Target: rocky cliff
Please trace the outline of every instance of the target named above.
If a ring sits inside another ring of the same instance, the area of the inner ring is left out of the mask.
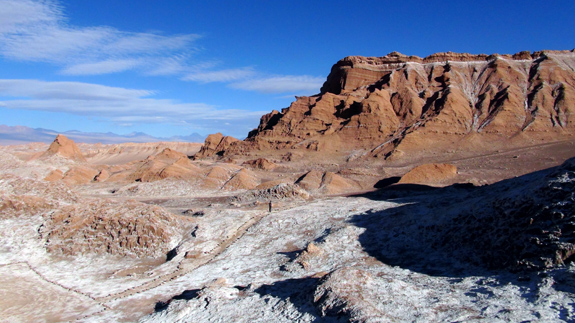
[[[430,147],[450,149],[455,145],[463,149],[493,148],[498,145],[519,145],[537,140],[554,140],[574,132],[575,88],[575,51],[556,51],[522,52],[512,55],[476,55],[452,53],[439,53],[423,58],[393,52],[383,57],[349,56],[334,65],[319,94],[308,97],[297,97],[290,107],[264,115],[257,129],[250,132],[246,140],[228,143],[227,147],[218,147],[224,156],[264,150],[301,149],[328,152],[343,152],[362,149],[372,156],[389,157],[401,146],[403,150],[424,150]]]

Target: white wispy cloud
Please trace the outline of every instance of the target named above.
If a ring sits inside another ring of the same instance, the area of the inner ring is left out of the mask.
[[[309,94],[318,92],[323,82],[322,78],[303,75],[270,75],[256,70],[252,67],[228,68],[218,68],[222,63],[216,60],[197,61],[190,65],[190,57],[199,50],[195,43],[200,36],[195,34],[167,35],[156,33],[146,33],[128,32],[105,26],[80,27],[69,24],[59,0],[0,0],[0,56],[11,60],[50,63],[61,67],[61,73],[67,75],[99,75],[136,70],[148,75],[165,75],[178,76],[181,80],[202,83],[227,83],[230,88],[265,93],[290,93]]]
[[[62,70],[62,74],[79,75],[93,75],[106,74],[120,72],[136,68],[136,67],[141,66],[146,62],[142,59],[120,59],[118,60],[107,60],[98,62],[90,63],[86,63],[69,66]]]
[[[265,93],[306,92],[314,93],[319,91],[325,79],[319,77],[305,76],[283,75],[285,76],[274,76],[247,80],[230,84],[232,88]]]
[[[146,62],[151,63],[148,70],[146,72],[147,75],[151,75],[156,76],[160,75],[164,76],[175,75],[179,75],[188,70],[187,62],[190,56],[186,53],[182,53],[167,57],[159,58],[152,62]]]
[[[14,60],[52,63],[62,65],[66,74],[96,74],[111,73],[149,66],[160,70],[162,62],[170,63],[170,57],[181,57],[182,53],[194,52],[193,44],[200,36],[195,34],[175,35],[165,35],[150,33],[142,33],[126,32],[107,26],[80,27],[67,24],[61,7],[53,0],[0,0],[0,55]],[[96,67],[103,67],[99,71]]]
[[[240,80],[245,79],[255,74],[255,71],[251,68],[240,68],[238,69],[230,69],[211,71],[201,71],[190,73],[183,77],[182,79],[188,81],[195,81],[204,83],[219,82],[228,82]]]
[[[154,91],[129,89],[79,82],[50,82],[38,80],[24,79],[0,79],[0,95],[8,97],[23,97],[31,99],[56,100],[75,100],[116,101],[127,100],[149,96],[154,94]]]
[[[130,89],[78,82],[51,82],[36,80],[10,80],[0,79],[0,106],[4,108],[70,113],[78,115],[95,117],[117,123],[171,123],[176,124],[184,122],[203,126],[221,121],[233,121],[239,124],[246,123],[255,124],[264,111],[251,111],[236,109],[219,109],[211,105],[202,103],[183,103],[168,99],[161,99],[149,98],[156,93],[146,90]]]
[[[2,0],[0,3],[2,10],[0,10],[0,33],[13,33],[28,29],[28,26],[33,25],[41,26],[54,24],[62,19],[62,12],[60,7],[54,2],[44,2],[24,0],[16,1]]]
[[[211,61],[198,64],[189,68],[190,72],[180,79],[187,81],[191,81],[203,83],[210,83],[215,82],[228,83],[231,88],[264,93],[284,93],[293,92],[301,94],[317,93],[323,84],[324,78],[305,75],[270,75],[257,71],[253,67],[249,67],[230,69],[216,69],[221,62]]]

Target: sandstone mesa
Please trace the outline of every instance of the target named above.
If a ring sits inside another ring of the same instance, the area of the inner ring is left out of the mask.
[[[456,147],[464,151],[475,152],[522,146],[529,143],[558,140],[572,135],[574,124],[572,115],[575,104],[575,51],[540,51],[535,53],[522,52],[512,55],[478,55],[451,53],[437,53],[424,58],[407,56],[394,52],[382,57],[349,56],[334,65],[319,94],[308,97],[297,97],[295,102],[280,112],[275,110],[261,118],[259,126],[242,141],[224,139],[221,135],[208,138],[199,158],[212,155],[261,154],[290,150],[303,150],[309,153],[348,153],[361,148],[366,155],[388,158],[401,149],[402,153],[427,155],[447,151]]]

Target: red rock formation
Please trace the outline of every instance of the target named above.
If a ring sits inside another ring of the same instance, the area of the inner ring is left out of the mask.
[[[200,168],[192,164],[186,155],[166,147],[161,153],[149,157],[138,166],[126,178],[131,181],[149,182],[167,178],[189,179],[198,177],[204,173]]]
[[[399,182],[401,184],[427,184],[432,185],[443,184],[447,183],[451,180],[457,176],[457,167],[453,165],[449,164],[424,164],[414,168],[403,176],[401,178]]]
[[[49,147],[47,151],[43,153],[40,157],[49,157],[54,155],[58,155],[66,158],[78,161],[85,162],[86,160],[80,150],[76,145],[73,140],[69,139],[63,135],[59,134]]]
[[[258,159],[247,161],[242,164],[246,165],[256,169],[267,170],[272,170],[278,166],[278,165],[264,158],[258,158]]]
[[[215,133],[217,134],[212,134],[207,137],[204,144],[201,148],[199,152],[194,155],[194,158],[202,158],[220,154],[228,148],[233,142],[236,142],[240,140],[230,136],[224,136],[220,133]]]
[[[326,194],[336,194],[353,191],[359,189],[359,185],[351,180],[345,178],[332,172],[321,172],[317,170],[312,170],[300,177],[295,183],[304,189],[312,192],[317,191]]]
[[[64,174],[61,170],[57,169],[52,171],[44,178],[45,181],[54,182],[62,179],[64,175]]]
[[[88,183],[94,180],[95,177],[99,174],[98,170],[90,167],[82,166],[76,166],[67,171],[64,175],[62,181],[67,184],[71,185],[82,184]]]
[[[575,111],[575,53],[571,51],[544,51],[535,53],[521,52],[514,55],[475,55],[451,53],[439,53],[423,58],[393,53],[383,57],[346,57],[334,65],[319,94],[311,97],[297,97],[290,107],[279,112],[275,110],[261,118],[259,127],[251,132],[246,140],[220,144],[223,135],[213,135],[206,142],[204,153],[195,156],[203,157],[216,153],[224,155],[243,154],[252,151],[287,149],[303,149],[328,152],[349,151],[360,149],[371,151],[371,155],[389,157],[401,143],[403,150],[424,150],[476,137],[492,146],[506,144],[507,139],[522,140],[539,136],[547,140],[556,140],[561,136],[572,135],[575,127],[573,115]],[[466,149],[477,149],[470,142]]]
[[[227,190],[241,190],[246,189],[248,190],[256,188],[260,184],[258,179],[256,175],[252,172],[243,168],[235,174],[229,181],[225,183],[222,189]]]

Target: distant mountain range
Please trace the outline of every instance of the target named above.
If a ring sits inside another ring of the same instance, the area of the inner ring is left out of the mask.
[[[105,133],[73,131],[59,132],[54,130],[39,128],[32,128],[24,126],[14,126],[0,125],[0,145],[11,145],[24,144],[34,142],[38,142],[51,143],[58,134],[62,134],[78,143],[92,143],[113,144],[129,142],[137,143],[166,141],[173,142],[194,142],[203,143],[206,137],[196,133],[186,136],[156,137],[140,132],[136,132],[125,135],[121,135],[109,132]]]

